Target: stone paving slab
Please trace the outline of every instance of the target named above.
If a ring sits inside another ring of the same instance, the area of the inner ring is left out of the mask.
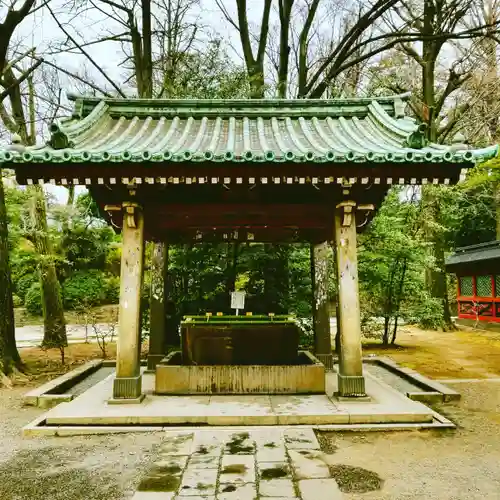
[[[263,497],[286,497],[295,498],[295,489],[294,484],[291,479],[274,479],[266,481],[261,481],[259,488],[260,495]]]
[[[140,482],[133,500],[185,500],[202,499],[225,500],[287,499],[318,500],[341,499],[342,495],[330,474],[328,464],[332,463],[332,456],[321,453],[315,433],[312,428],[290,429],[276,427],[267,429],[252,429],[248,431],[238,431],[226,430],[213,433],[209,430],[179,431],[168,431],[158,451],[158,458],[150,467],[149,471]],[[280,451],[280,460],[262,461],[257,460],[260,452]],[[270,443],[275,446],[268,449],[264,446]]]
[[[136,492],[132,498],[132,500],[171,500],[175,497],[175,493],[159,492]]]
[[[219,472],[218,469],[205,469],[189,470],[189,468],[184,471],[178,495],[182,497],[187,497],[209,495],[215,495],[218,476]]]
[[[223,456],[221,465],[220,476],[220,482],[225,484],[244,483],[255,483],[256,479],[255,462],[255,457],[252,453],[251,455],[227,455]]]
[[[280,446],[266,447],[265,446],[261,448],[257,448],[256,459],[258,464],[262,463],[281,462],[287,460],[286,449],[284,446]]]
[[[339,489],[335,480],[330,478],[331,479],[308,479],[299,481],[300,492],[303,500],[339,500],[343,498],[343,496]]]
[[[324,456],[321,452],[314,450],[289,450],[289,455],[294,474],[297,479],[307,479],[330,478],[330,472],[328,466],[322,458]]]
[[[126,426],[201,425],[220,426],[325,425],[395,423],[424,423],[433,421],[432,410],[420,403],[407,398],[384,383],[367,373],[366,378],[367,391],[371,397],[371,402],[338,402],[331,397],[336,389],[336,373],[327,373],[327,395],[289,395],[269,396],[265,395],[231,396],[156,396],[151,392],[154,385],[154,374],[143,374],[143,385],[146,396],[142,404],[124,405],[108,405],[108,399],[112,392],[113,374],[70,402],[60,404],[45,414],[46,424],[52,426]]]
[[[257,500],[257,487],[255,483],[249,483],[236,487],[232,484],[227,484],[221,483],[219,489],[217,497],[218,500]]]

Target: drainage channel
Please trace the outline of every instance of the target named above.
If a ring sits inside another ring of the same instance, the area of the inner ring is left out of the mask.
[[[100,368],[76,384],[67,391],[72,394],[76,397],[80,395],[87,390],[110,375],[115,372],[115,367],[100,367]]]
[[[400,392],[404,394],[416,392],[425,392],[425,389],[401,377],[382,366],[376,363],[364,363],[363,367],[369,374],[373,375]]]

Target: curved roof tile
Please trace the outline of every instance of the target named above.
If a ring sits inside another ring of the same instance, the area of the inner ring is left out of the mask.
[[[426,142],[420,126],[402,113],[407,95],[393,97],[321,100],[160,100],[136,99],[102,99],[90,97],[70,96],[75,102],[75,110],[72,116],[50,126],[51,138],[45,146],[12,151],[0,151],[0,161],[22,163],[82,162],[167,161],[272,161],[329,162],[343,161],[370,162],[384,161],[397,162],[457,162],[476,163],[497,155],[497,146],[479,150],[459,149]]]

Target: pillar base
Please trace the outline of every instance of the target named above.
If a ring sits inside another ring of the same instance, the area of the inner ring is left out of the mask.
[[[316,353],[315,356],[317,359],[323,363],[325,367],[325,371],[333,371],[333,367],[334,363],[332,354],[320,354]]]
[[[113,396],[111,402],[117,403],[121,402],[125,403],[130,402],[141,402],[144,397],[142,393],[142,375],[135,377],[118,377],[113,380]]]
[[[354,398],[359,397],[366,397],[365,386],[365,380],[363,376],[348,376],[338,373],[338,395],[341,397],[350,397]]]
[[[149,354],[147,360],[147,371],[154,371],[156,367],[156,365],[161,363],[161,361],[165,358],[165,354]]]

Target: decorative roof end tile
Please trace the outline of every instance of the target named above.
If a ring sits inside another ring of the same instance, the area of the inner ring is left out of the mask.
[[[47,144],[56,150],[64,149],[68,148],[72,146],[71,142],[68,137],[65,133],[61,131],[60,127],[56,123],[52,123],[49,128],[49,130],[51,133],[51,137]]]
[[[405,142],[405,146],[412,149],[422,149],[426,147],[429,142],[427,138],[427,124],[421,123],[414,132],[410,133]]]

